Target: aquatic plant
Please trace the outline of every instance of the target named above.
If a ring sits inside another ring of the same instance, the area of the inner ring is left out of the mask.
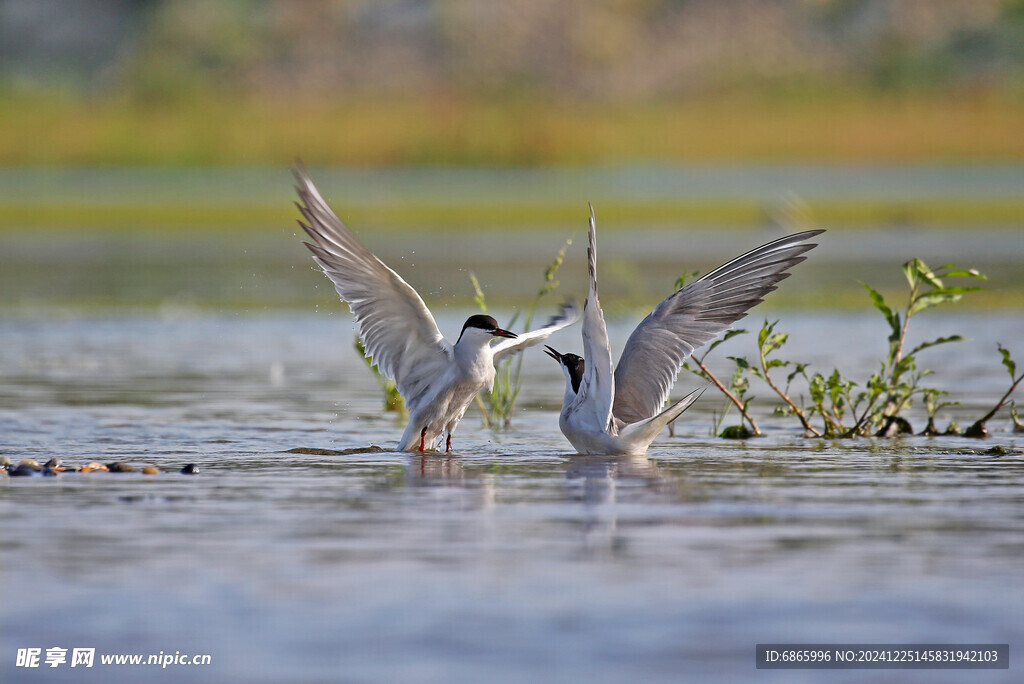
[[[366,354],[364,345],[362,339],[358,336],[355,337],[355,349],[365,361],[367,365],[374,373],[381,387],[384,394],[384,402],[383,406],[385,411],[394,412],[403,417],[407,415],[407,411],[404,404],[404,401],[396,386],[395,382],[381,374],[377,366],[370,359]]]
[[[513,357],[507,357],[497,364],[494,385],[484,400],[477,394],[476,401],[485,425],[489,428],[506,428],[510,426],[516,402],[522,387],[521,373],[523,354],[517,354]],[[542,299],[557,288],[560,283],[554,277],[563,262],[566,250],[571,244],[571,240],[566,240],[551,263],[546,268],[543,275],[542,285],[525,310],[523,325],[524,330],[529,330],[535,309]],[[469,276],[474,289],[474,300],[481,312],[487,313],[486,298],[475,275],[471,272]],[[509,328],[515,326],[520,312],[516,312],[508,324]]]
[[[715,385],[739,411],[741,422],[737,425],[721,428],[729,409],[728,403],[716,422],[713,433],[726,438],[743,438],[763,435],[755,420],[748,410],[750,402],[753,398],[745,396],[749,386],[749,379],[745,376],[746,360],[729,357],[737,365],[727,386],[709,369],[705,362],[708,355],[721,344],[736,336],[746,334],[746,329],[728,330],[723,337],[711,343],[699,357],[695,355],[683,363],[682,368]],[[674,420],[669,426],[670,434],[674,434]],[[677,280],[677,289],[683,285]]]
[[[970,437],[988,437],[986,424],[1006,403],[1009,397],[1013,393],[1024,378],[1024,371],[1017,377],[1016,372],[1016,365],[1009,352],[1000,344],[996,344],[1002,358],[1002,363],[1009,373],[1011,380],[1011,385],[992,409],[968,428],[963,435]],[[1016,414],[1015,405],[1011,405],[1011,414],[1015,431],[1021,431],[1022,427],[1019,419]]]
[[[948,396],[948,392],[931,388],[925,388],[922,393],[924,400],[928,418],[926,427],[922,430],[921,435],[929,436],[933,436],[941,434],[963,434],[956,421],[952,421],[944,432],[940,432],[935,424],[935,418],[939,410],[949,406],[959,406],[961,402],[953,401],[939,401],[939,397],[944,396]]]
[[[922,399],[929,420],[922,435],[961,434],[954,421],[941,433],[935,424],[938,411],[960,403],[941,399],[949,393],[922,385],[923,379],[933,374],[933,370],[918,367],[918,354],[931,347],[965,340],[961,335],[950,335],[923,342],[907,350],[907,336],[910,318],[928,309],[960,300],[964,294],[982,289],[976,286],[947,284],[949,278],[986,279],[976,269],[961,269],[949,263],[932,270],[922,259],[914,258],[901,266],[910,290],[904,307],[898,310],[891,307],[877,290],[862,282],[875,308],[883,314],[889,326],[888,350],[877,371],[861,384],[846,378],[836,368],[828,375],[809,371],[809,364],[779,358],[778,353],[788,339],[788,333],[775,331],[778,321],[765,320],[757,336],[758,361],[753,365],[744,357],[730,356],[736,367],[727,387],[705,365],[706,356],[721,343],[746,331],[732,331],[711,345],[705,353],[692,359],[694,367],[684,363],[684,368],[715,385],[740,412],[741,422],[720,432],[722,437],[747,437],[762,434],[748,411],[750,400],[744,396],[749,386],[746,374],[753,375],[765,383],[782,401],[775,414],[796,417],[806,434],[817,437],[891,436],[913,432],[904,414],[917,396]],[[1024,377],[1016,375],[1016,366],[1007,350],[998,344],[1003,364],[1010,374],[1011,385],[991,410],[962,433],[966,436],[987,437],[986,423],[1005,405]],[[806,387],[806,399],[794,400],[794,381],[800,381]],[[1015,429],[1024,430],[1016,414],[1016,406],[1010,402]],[[783,382],[778,376],[781,369],[789,370]]]
[[[951,263],[932,270],[922,259],[915,258],[903,264],[902,269],[910,289],[903,312],[891,308],[878,291],[862,282],[877,310],[883,314],[890,328],[888,352],[879,369],[861,385],[845,378],[836,369],[827,378],[819,373],[807,376],[807,364],[795,364],[784,391],[774,383],[770,374],[771,367],[790,365],[778,360],[766,361],[767,355],[784,344],[787,336],[781,333],[771,334],[775,326],[766,322],[758,339],[761,361],[760,375],[783,400],[789,409],[801,422],[807,432],[816,436],[845,437],[868,435],[890,436],[911,431],[909,423],[901,414],[909,408],[915,396],[923,396],[934,403],[930,423],[934,424],[934,414],[940,407],[936,404],[937,390],[923,387],[921,381],[934,371],[918,368],[918,354],[931,347],[964,340],[961,335],[950,335],[921,343],[909,350],[905,351],[910,319],[916,314],[942,304],[956,302],[966,293],[982,289],[975,286],[948,285],[943,278],[986,279],[978,270],[957,268]],[[802,377],[807,384],[810,407],[799,407],[788,395],[788,387],[795,377]],[[811,425],[810,418],[816,414],[822,419],[820,431]]]

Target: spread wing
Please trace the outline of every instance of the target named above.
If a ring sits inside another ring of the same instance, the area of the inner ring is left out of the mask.
[[[341,299],[348,302],[357,324],[367,355],[385,376],[393,380],[407,403],[414,403],[424,392],[428,382],[445,369],[451,354],[451,345],[443,338],[432,315],[416,291],[361,244],[326,203],[304,169],[294,171],[300,201],[296,204],[306,221],[298,223],[314,241],[304,243],[313,254],[313,258],[332,282]]]
[[[584,374],[575,400],[572,405],[581,411],[587,411],[593,414],[597,424],[606,429],[612,429],[612,407],[615,391],[615,386],[613,377],[611,351],[605,321],[598,297],[597,286],[596,264],[597,256],[595,219],[592,205],[590,211],[588,256],[589,289],[584,308],[582,336],[584,356]]]
[[[626,343],[614,375],[615,389],[614,416],[627,424],[654,416],[662,409],[683,361],[693,352],[743,317],[783,280],[790,275],[787,271],[807,257],[800,256],[817,245],[804,241],[825,231],[813,230],[790,235],[761,246],[723,265],[677,291],[661,302],[636,328]]]
[[[576,322],[579,318],[579,308],[573,300],[567,300],[560,305],[558,313],[551,317],[545,325],[532,331],[521,333],[515,338],[504,338],[499,342],[492,345],[495,364],[505,357],[519,352],[528,347],[533,346],[545,340],[553,333]]]

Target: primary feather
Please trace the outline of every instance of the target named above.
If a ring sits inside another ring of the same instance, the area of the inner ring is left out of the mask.
[[[683,362],[695,350],[708,342],[742,318],[782,281],[790,275],[787,271],[806,259],[803,254],[816,246],[806,240],[825,231],[813,230],[786,236],[747,252],[681,288],[661,302],[634,330],[624,348],[614,374],[615,384],[614,416],[627,423],[640,421],[661,411]]]

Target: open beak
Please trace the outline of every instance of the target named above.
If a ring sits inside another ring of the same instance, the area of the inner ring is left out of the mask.
[[[562,362],[560,353],[551,347],[545,344],[545,353],[560,363]]]
[[[514,339],[518,336],[513,332],[498,328],[497,328],[492,332],[492,336],[509,338]]]

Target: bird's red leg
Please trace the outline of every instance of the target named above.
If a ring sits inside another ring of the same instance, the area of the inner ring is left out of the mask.
[[[421,432],[421,441],[419,449],[420,453],[425,451],[425,437],[428,428],[424,427]]]
[[[451,446],[452,436],[450,432],[449,432],[447,437],[446,444],[446,453],[448,453],[452,451]]]

